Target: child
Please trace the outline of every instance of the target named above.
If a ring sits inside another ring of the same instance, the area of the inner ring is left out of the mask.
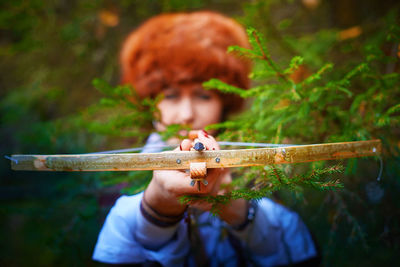
[[[192,187],[189,173],[180,170],[154,171],[152,180],[144,192],[133,196],[123,196],[119,198],[107,217],[98,239],[94,253],[93,259],[107,263],[119,264],[146,263],[152,262],[167,266],[199,265],[206,266],[256,265],[265,266],[318,263],[316,248],[306,227],[297,214],[266,198],[258,202],[248,202],[243,199],[235,200],[220,208],[219,217],[212,217],[209,212],[210,204],[202,202],[191,203],[190,208],[199,227],[194,228],[184,220],[187,208],[177,200],[181,195],[215,195],[224,193],[220,184],[229,184],[232,179],[228,170],[209,169],[207,175],[207,185]],[[161,115],[160,121],[155,123],[156,130],[161,131],[169,124],[182,124],[189,125],[207,150],[220,150],[219,146],[212,135],[202,130],[207,125],[223,121],[231,113],[241,109],[242,101],[239,97],[202,89],[202,83],[214,77],[240,88],[249,88],[248,74],[250,70],[250,63],[226,53],[227,47],[231,45],[249,47],[246,35],[242,27],[233,20],[212,12],[196,12],[161,15],[149,20],[127,38],[121,51],[122,81],[133,85],[140,96],[156,96],[163,93],[164,97],[158,105]],[[185,139],[175,151],[189,151],[193,145],[193,140]],[[162,143],[160,136],[155,132],[149,137],[147,144],[152,145]],[[144,152],[155,152],[145,149]]]

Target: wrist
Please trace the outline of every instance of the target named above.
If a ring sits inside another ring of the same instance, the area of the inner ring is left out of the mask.
[[[178,201],[177,197],[172,195],[166,190],[161,190],[159,186],[156,185],[153,178],[143,195],[143,198],[146,204],[153,210],[157,213],[166,216],[179,216],[183,214],[188,206],[182,204]]]
[[[146,201],[144,196],[144,194],[140,203],[140,211],[143,217],[147,220],[155,225],[156,225],[163,228],[168,227],[175,225],[183,219],[184,215],[184,213],[183,213],[179,215],[168,215],[162,214],[159,212],[153,209]]]
[[[256,213],[257,205],[257,203],[253,200],[251,200],[247,202],[247,210],[245,218],[240,224],[232,225],[231,226],[234,230],[239,231],[241,231],[245,229],[250,223],[254,221]]]

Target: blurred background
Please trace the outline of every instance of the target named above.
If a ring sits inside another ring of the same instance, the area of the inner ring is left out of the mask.
[[[108,136],[90,131],[82,118],[84,110],[103,97],[91,83],[97,77],[115,86],[119,83],[118,53],[124,38],[144,20],[164,12],[205,10],[214,10],[233,17],[246,26],[252,26],[264,34],[272,57],[285,65],[296,55],[303,56],[307,65],[304,72],[317,70],[329,61],[344,68],[351,62],[361,62],[368,47],[392,59],[379,67],[386,74],[399,73],[399,39],[382,40],[382,32],[399,25],[399,3],[395,0],[274,0],[266,1],[198,0],[189,1],[177,0],[148,1],[74,0],[14,0],[2,2],[0,12],[0,121],[1,155],[83,153],[127,147],[136,141],[129,137]],[[97,173],[62,173],[14,172],[10,170],[10,161],[2,157],[0,161],[0,266],[92,266],[101,265],[91,261],[91,255],[105,216],[119,192],[121,183],[128,177],[131,192],[141,189],[146,180],[135,181],[136,174],[119,173],[111,184],[108,180],[109,174]],[[379,161],[348,161],[343,179],[347,190],[340,194],[325,192],[306,191],[316,196],[311,198],[294,198],[286,204],[300,213],[316,237],[322,250],[324,266],[348,266],[356,264],[375,266],[379,263],[393,264],[400,249],[400,196],[399,119],[369,130],[369,136],[383,139],[386,153],[381,183],[375,182],[379,172]],[[399,91],[382,90],[378,96],[380,102],[399,103]],[[375,110],[368,110],[368,101],[357,110],[373,114]],[[392,87],[399,89],[399,82],[397,77]],[[298,129],[298,135],[302,136],[303,129]],[[398,110],[391,113],[398,117]]]

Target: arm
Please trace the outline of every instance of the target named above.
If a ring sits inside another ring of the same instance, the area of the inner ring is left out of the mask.
[[[131,196],[123,196],[119,198],[107,217],[100,233],[98,239],[93,255],[93,259],[101,262],[113,264],[142,263],[148,261],[162,262],[165,266],[171,266],[182,265],[189,250],[189,244],[186,225],[182,222],[168,229],[158,227],[145,220],[140,212],[140,203],[143,193]],[[159,241],[164,240],[161,245],[150,242],[153,240]]]
[[[246,251],[250,252],[252,259],[262,266],[279,265],[289,265],[307,261],[311,259],[316,260],[316,265],[318,262],[318,255],[316,247],[308,229],[298,214],[277,203],[267,198],[264,198],[256,202],[256,210],[254,220],[250,223],[242,230],[238,231],[232,229],[232,234],[241,241]]]

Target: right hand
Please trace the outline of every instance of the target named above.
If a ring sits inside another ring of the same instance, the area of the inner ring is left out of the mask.
[[[144,194],[145,201],[155,210],[164,215],[168,215],[175,216],[183,213],[187,206],[181,204],[178,199],[180,196],[187,195],[217,195],[220,191],[220,185],[223,183],[231,183],[230,171],[218,168],[220,169],[207,169],[207,178],[208,184],[207,186],[201,185],[199,192],[197,186],[191,186],[190,183],[191,179],[189,173],[182,170],[164,170],[154,171],[152,179]],[[198,131],[197,137],[205,146],[206,150],[218,150],[220,149],[218,144],[214,138],[203,131]],[[189,151],[193,145],[193,141],[189,139],[184,139],[179,146],[174,150],[175,152],[184,151]],[[206,205],[205,203],[192,203],[201,209],[206,210],[210,208],[210,205]]]

